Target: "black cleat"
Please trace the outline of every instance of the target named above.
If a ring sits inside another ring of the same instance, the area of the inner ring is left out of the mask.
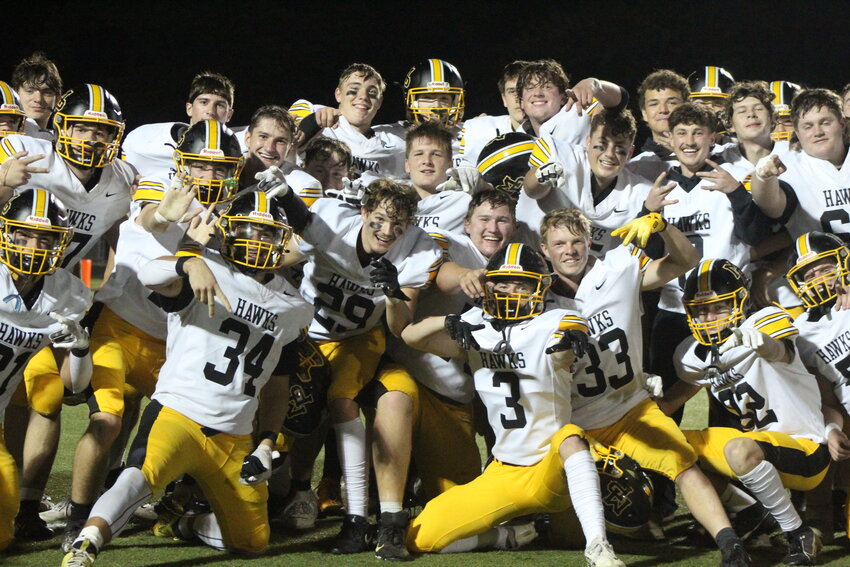
[[[722,556],[721,567],[749,567],[750,563],[750,558],[742,543],[738,541],[721,550]]]
[[[356,515],[346,514],[343,520],[341,530],[334,540],[331,553],[340,555],[345,554],[351,554],[365,552],[374,548],[374,543],[371,534],[371,527],[365,517]]]
[[[782,562],[787,565],[815,565],[817,556],[823,546],[820,537],[811,527],[803,526],[793,532],[786,533],[786,538],[789,550]]]
[[[405,535],[408,522],[408,513],[404,510],[395,513],[382,512],[380,516],[375,554],[376,558],[384,560],[399,561],[410,561],[412,558],[405,545]]]

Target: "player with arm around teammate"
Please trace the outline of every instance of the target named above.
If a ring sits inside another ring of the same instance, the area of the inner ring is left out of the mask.
[[[310,307],[290,284],[272,273],[281,266],[291,231],[265,194],[255,191],[236,198],[218,219],[217,228],[221,238],[221,254],[206,249],[201,256],[163,257],[148,263],[140,273],[141,281],[156,291],[154,299],[169,315],[167,360],[160,373],[153,399],[146,409],[139,432],[133,444],[128,468],[123,471],[112,488],[100,498],[62,566],[91,566],[99,550],[122,530],[135,506],[186,472],[196,479],[210,503],[213,512],[175,519],[171,527],[175,536],[197,537],[213,547],[257,554],[267,547],[269,534],[266,479],[270,476],[273,442],[281,428],[286,410],[289,374],[298,361],[294,349],[301,328],[309,322]],[[259,443],[251,439],[256,417]]]
[[[551,280],[543,258],[526,244],[510,244],[491,257],[486,268],[484,309],[474,308],[461,316],[429,317],[404,329],[401,337],[413,347],[443,356],[466,357],[473,372],[476,389],[487,409],[488,417],[496,435],[492,463],[472,482],[455,487],[430,501],[408,528],[407,545],[413,552],[456,552],[488,547],[509,548],[516,545],[516,535],[511,528],[496,525],[518,516],[536,512],[565,510],[572,502],[587,540],[586,557],[590,566],[623,566],[606,540],[598,477],[581,429],[572,424],[569,391],[572,377],[571,366],[585,352],[587,323],[574,312],[557,309],[544,312],[544,295]]]
[[[738,267],[723,259],[708,259],[700,262],[687,278],[683,299],[692,335],[678,346],[674,358],[679,378],[660,402],[667,413],[672,412],[703,387],[735,418],[740,427],[711,427],[698,431],[686,431],[685,435],[699,457],[701,466],[713,474],[739,481],[770,511],[785,534],[790,549],[783,562],[789,565],[813,565],[821,546],[820,536],[803,523],[784,488],[806,491],[819,486],[831,461],[826,442],[820,394],[815,378],[804,368],[793,342],[797,333],[787,312],[772,306],[747,315],[748,283]]]

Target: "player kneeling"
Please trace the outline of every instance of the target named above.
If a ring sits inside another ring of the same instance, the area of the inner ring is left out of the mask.
[[[543,258],[528,246],[514,243],[493,255],[487,265],[484,306],[459,315],[429,317],[404,329],[402,337],[410,346],[442,356],[466,358],[473,373],[475,387],[485,406],[496,440],[492,451],[494,460],[479,477],[467,484],[456,486],[430,501],[408,527],[407,546],[413,552],[457,552],[483,548],[514,549],[536,536],[534,529],[498,525],[514,518],[538,512],[559,512],[573,505],[588,543],[585,552],[589,566],[623,567],[606,538],[598,475],[581,429],[571,423],[570,392],[573,362],[584,354],[587,342],[587,322],[574,312],[559,308],[543,312],[545,293],[552,280]]]
[[[798,332],[787,313],[776,307],[768,307],[747,316],[748,282],[738,267],[725,260],[704,260],[690,274],[685,285],[683,302],[693,336],[680,343],[674,358],[680,380],[669,389],[660,405],[670,414],[704,386],[739,423],[740,429],[712,427],[699,431],[684,431],[685,435],[698,454],[701,466],[706,472],[739,481],[769,510],[785,533],[789,550],[783,562],[789,565],[813,565],[821,546],[820,536],[802,522],[785,489],[808,491],[819,485],[828,469],[830,457],[824,436],[825,428],[817,382],[802,364],[793,342]]]
[[[100,497],[62,566],[91,566],[99,549],[123,529],[136,506],[184,473],[193,476],[209,501],[213,512],[174,518],[171,528],[176,536],[195,537],[216,548],[255,553],[267,548],[269,533],[266,480],[271,475],[272,445],[282,425],[288,397],[288,377],[298,364],[297,343],[299,332],[311,319],[312,309],[291,285],[272,272],[280,267],[291,230],[264,193],[248,192],[236,198],[213,226],[208,213],[197,221],[189,235],[205,245],[213,229],[221,236],[221,254],[206,249],[201,256],[162,257],[149,263],[139,273],[140,281],[155,291],[150,298],[168,313],[167,358],[160,372],[154,395],[144,414],[125,469],[110,490]],[[258,443],[251,437],[255,416],[258,423]]]

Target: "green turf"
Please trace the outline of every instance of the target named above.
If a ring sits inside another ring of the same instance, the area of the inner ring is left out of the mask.
[[[156,538],[149,534],[147,525],[133,524],[100,555],[96,565],[103,567],[162,567],[274,565],[288,565],[309,567],[375,565],[378,561],[370,554],[340,557],[324,552],[338,529],[338,519],[321,519],[316,528],[308,533],[295,533],[272,523],[272,539],[269,551],[260,557],[247,559],[221,553],[202,546]],[[719,551],[685,545],[684,532],[691,519],[682,507],[676,519],[667,529],[669,541],[662,544],[613,539],[618,555],[631,567],[648,567],[658,565],[684,567],[713,567],[719,564]],[[546,543],[537,542],[517,552],[490,552],[426,556],[416,559],[416,564],[438,567],[487,567],[532,564],[536,567],[556,566],[561,567],[584,566],[584,560],[581,551],[547,549]],[[68,494],[72,450],[85,425],[86,406],[65,407],[61,446],[47,491],[56,501]],[[19,566],[58,566],[62,560],[58,547],[61,538],[57,537],[48,542],[18,545],[4,557],[0,553],[0,565]],[[773,548],[751,551],[754,566],[779,565],[786,549],[777,537]],[[705,395],[700,395],[689,403],[682,427],[698,428],[705,425]],[[842,544],[825,547],[822,564],[836,567],[850,565],[850,548]]]

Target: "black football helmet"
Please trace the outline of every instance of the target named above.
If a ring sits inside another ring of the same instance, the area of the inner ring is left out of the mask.
[[[433,120],[440,120],[445,126],[450,127],[462,121],[465,107],[465,94],[463,81],[460,74],[454,65],[440,59],[430,59],[414,66],[407,73],[403,86],[405,91],[407,115],[409,121],[417,124],[424,121]],[[418,108],[417,98],[423,95],[434,95],[446,93],[453,95],[452,103],[448,106],[432,108]]]
[[[614,447],[607,447],[598,443],[592,443],[592,453],[599,476],[601,493],[606,525],[609,530],[626,535],[636,532],[650,521],[654,493],[651,482],[646,472],[630,457]]]
[[[709,260],[701,260],[699,265],[690,272],[685,283],[683,299],[688,323],[694,337],[703,345],[720,344],[730,336],[730,328],[738,325],[744,318],[749,285],[749,281],[739,267],[724,259]],[[711,321],[703,321],[705,311],[715,304],[731,300],[730,315]]]
[[[789,117],[791,113],[791,103],[794,97],[802,88],[800,85],[786,81],[772,81],[770,84],[771,91],[774,95],[774,110],[777,118]],[[793,130],[786,130],[788,131],[776,132],[771,133],[771,138],[775,140],[790,140],[793,134]]]
[[[850,256],[850,250],[840,238],[833,234],[814,231],[802,235],[796,240],[790,260],[790,267],[786,275],[787,280],[806,308],[812,308],[831,303],[837,296],[836,285],[850,285],[850,270],[848,264]],[[821,264],[823,268],[809,275],[809,279],[806,279],[807,272]]]
[[[538,315],[544,311],[544,296],[551,283],[551,275],[546,263],[541,254],[529,246],[521,243],[510,243],[490,258],[487,264],[485,294],[482,306],[485,313],[495,318],[505,320],[514,320],[530,318]],[[495,285],[506,280],[523,280],[529,282],[531,291],[527,293],[517,292],[500,292],[495,289]]]
[[[299,370],[290,376],[290,390],[288,410],[283,426],[284,431],[297,437],[309,435],[315,431],[327,417],[327,391],[330,381],[330,365],[325,357],[313,341],[305,336],[298,343]]]
[[[221,253],[224,258],[244,273],[251,274],[261,270],[274,270],[282,267],[286,247],[292,235],[292,230],[286,223],[280,208],[265,193],[257,191],[248,191],[237,196],[222,214],[218,222],[221,239]]]
[[[57,136],[56,152],[67,161],[83,168],[102,168],[111,163],[120,154],[120,146],[124,131],[124,117],[116,99],[102,86],[87,83],[71,89],[64,93],[56,107],[53,121]],[[109,140],[105,142],[97,142],[73,137],[71,133],[74,123],[98,124],[106,126],[110,132]]]
[[[16,274],[40,276],[50,274],[60,267],[64,253],[72,237],[73,231],[69,225],[67,213],[62,203],[48,191],[40,188],[26,189],[15,195],[7,202],[0,213],[0,228],[2,235],[0,242],[0,261]]]
[[[484,147],[478,157],[478,168],[484,179],[496,189],[515,195],[521,190],[524,176],[529,169],[529,158],[535,146],[534,137],[522,132],[511,132],[491,139]]]
[[[6,82],[0,80],[0,114],[4,118],[11,117],[13,122],[12,126],[5,129],[0,129],[0,138],[10,134],[24,134],[24,125],[26,117],[22,104],[15,90]]]
[[[734,85],[735,81],[731,74],[722,67],[714,66],[706,66],[701,70],[693,72],[689,77],[688,81],[690,89],[690,99],[703,98],[728,98],[730,89]]]
[[[200,203],[206,205],[227,201],[235,194],[244,162],[242,152],[237,137],[224,124],[214,120],[205,120],[196,123],[184,131],[174,153],[174,160],[178,172],[190,173],[190,165],[195,162],[200,162],[215,165],[223,165],[228,169],[224,179],[212,179],[189,176],[186,181],[197,187],[197,198]]]

